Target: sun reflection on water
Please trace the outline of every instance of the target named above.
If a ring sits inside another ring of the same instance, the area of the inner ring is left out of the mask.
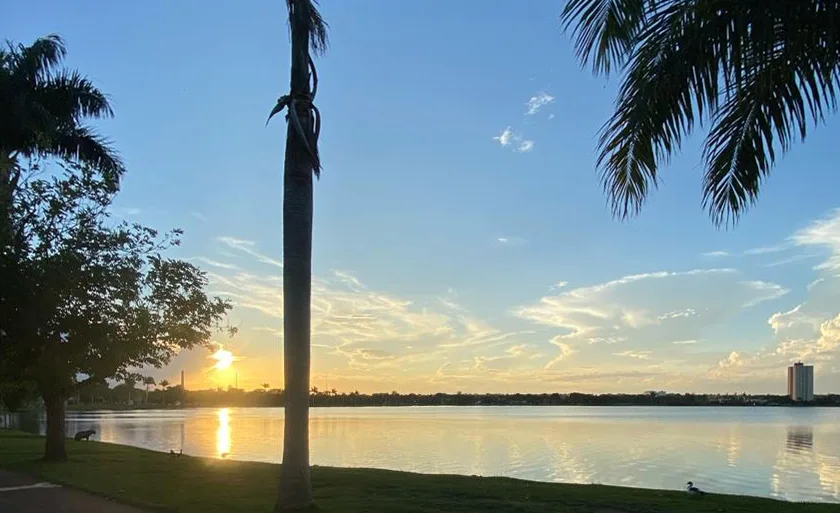
[[[223,458],[228,456],[231,450],[230,414],[228,408],[221,408],[218,412],[218,419],[219,423],[217,431],[216,444],[217,455]]]

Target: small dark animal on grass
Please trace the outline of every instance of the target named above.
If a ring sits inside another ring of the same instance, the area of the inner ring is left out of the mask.
[[[170,450],[170,455],[178,457],[182,455],[182,449],[177,452],[177,454],[174,450]]]
[[[688,492],[693,495],[704,495],[707,493],[702,490],[696,487],[693,482],[689,481],[686,485],[687,489]]]
[[[96,430],[84,430],[76,433],[74,437],[74,441],[79,441],[84,440],[89,441],[90,437],[95,434],[96,434]]]

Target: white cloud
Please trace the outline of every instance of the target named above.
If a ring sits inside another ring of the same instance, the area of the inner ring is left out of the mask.
[[[143,209],[135,207],[123,207],[115,206],[110,208],[111,213],[116,216],[121,217],[131,217],[139,215],[143,213]]]
[[[554,113],[550,113],[548,116],[548,119],[551,120],[555,118],[555,114]]]
[[[831,254],[828,258],[816,267],[816,269],[837,271],[840,267],[840,208],[824,218],[813,223],[809,226],[799,231],[791,238],[794,243],[799,246],[806,246],[826,248],[830,250]]]
[[[573,346],[566,341],[564,341],[562,336],[556,336],[549,341],[557,348],[558,352],[554,359],[547,363],[544,368],[549,369],[553,367],[562,361],[565,360],[578,351]]]
[[[677,345],[693,345],[698,343],[698,340],[690,339],[686,340],[676,340],[671,342],[672,344]]]
[[[672,311],[661,315],[657,317],[660,320],[674,319],[684,317],[689,317],[693,316],[697,314],[696,310],[692,308],[687,308],[679,310]]]
[[[518,317],[560,331],[553,341],[562,341],[572,347],[582,343],[595,349],[602,344],[625,343],[639,349],[634,352],[641,354],[649,348],[673,346],[672,341],[701,340],[712,327],[723,325],[735,318],[745,308],[779,297],[785,290],[775,284],[743,280],[740,272],[730,269],[701,269],[679,272],[658,272],[628,276],[592,286],[569,289],[541,298],[538,302],[514,309],[513,313]],[[622,353],[622,356],[637,357]]]
[[[218,237],[217,240],[233,249],[240,251],[257,259],[259,262],[282,268],[283,266],[281,261],[270,257],[258,252],[253,248],[257,245],[254,241],[246,240],[228,236]]]
[[[506,146],[520,136],[515,134],[510,126],[507,126],[502,132],[499,136],[492,137],[493,139],[499,142],[501,146]]]
[[[194,259],[206,265],[223,269],[232,270],[236,270],[240,269],[238,265],[222,262],[204,257],[195,257]]]
[[[643,360],[651,360],[651,351],[636,351],[628,350],[621,352],[617,353],[613,353],[614,356],[621,356],[626,357]]]
[[[763,302],[779,298],[789,293],[789,290],[777,284],[758,280],[741,282],[742,284],[756,291],[756,295],[745,303],[744,302],[744,307],[749,307],[754,306]]]
[[[731,254],[726,251],[718,250],[717,251],[713,251],[705,253],[704,252],[701,256],[705,257],[714,258],[728,257]]]
[[[523,140],[519,142],[519,146],[517,147],[516,151],[521,153],[530,152],[534,148],[535,142],[532,140],[523,139]]]
[[[532,115],[537,113],[540,109],[546,105],[553,103],[555,101],[555,97],[543,91],[531,97],[526,103],[527,110],[526,111],[526,115]]]
[[[524,153],[529,152],[534,148],[535,141],[524,138],[521,133],[514,132],[512,128],[509,126],[502,131],[500,135],[493,137],[493,140],[498,141],[502,147],[513,146],[513,152]]]
[[[502,245],[511,246],[521,246],[527,243],[527,241],[525,238],[514,236],[501,236],[496,238],[496,242]]]
[[[781,252],[789,248],[789,246],[785,244],[778,244],[780,245],[775,245],[758,247],[746,250],[743,254],[748,256],[759,255],[763,255]]]

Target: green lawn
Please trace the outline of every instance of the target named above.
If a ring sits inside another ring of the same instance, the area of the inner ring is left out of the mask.
[[[555,512],[584,513],[682,512],[837,513],[838,505],[794,504],[764,499],[721,495],[694,497],[681,492],[657,491],[593,485],[570,485],[541,483],[501,478],[423,475],[379,470],[315,467],[312,472],[316,502],[324,512],[418,513]],[[271,512],[279,474],[279,465],[187,457],[176,458],[165,454],[124,446],[93,442],[67,442],[70,459],[67,463],[49,464],[38,461],[43,449],[43,438],[19,432],[0,430],[0,467],[17,470],[125,502],[158,510],[196,513]]]

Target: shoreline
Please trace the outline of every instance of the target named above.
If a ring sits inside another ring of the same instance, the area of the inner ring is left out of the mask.
[[[748,496],[716,494],[692,496],[684,492],[612,486],[546,483],[508,478],[425,474],[358,468],[313,467],[313,484],[317,503],[324,512],[386,512],[438,513],[446,511],[473,513],[489,511],[517,511],[535,513],[562,511],[577,513],[638,513],[650,511],[668,511],[672,513],[735,511],[742,513],[827,513],[836,511],[838,503],[802,503]],[[276,464],[184,456],[173,457],[165,453],[110,443],[68,441],[69,462],[51,465],[40,461],[44,441],[42,437],[18,431],[0,430],[0,466],[150,510],[207,513],[235,511],[271,511],[281,466]]]
[[[646,408],[650,407],[661,408],[740,408],[748,409],[757,408],[787,408],[791,409],[838,408],[840,404],[763,404],[759,405],[749,404],[700,404],[696,405],[676,404],[572,404],[553,405],[533,404],[502,404],[498,405],[490,404],[456,405],[452,404],[434,405],[404,405],[311,405],[310,408],[327,409],[339,408],[356,409],[371,408],[375,409],[428,408],[561,408],[565,407],[596,408]],[[178,406],[154,404],[144,405],[76,405],[68,404],[66,408],[67,412],[101,411],[114,411],[183,410],[222,408],[254,408],[281,409],[285,406],[263,405],[245,405],[227,404],[205,405],[182,405]],[[34,410],[24,410],[18,413],[26,413]]]

